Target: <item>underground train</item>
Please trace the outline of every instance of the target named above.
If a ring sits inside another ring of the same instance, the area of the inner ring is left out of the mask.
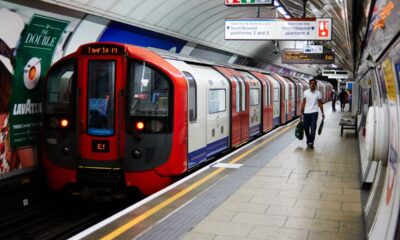
[[[217,155],[223,154],[264,133],[297,117],[300,113],[300,106],[303,92],[308,86],[307,81],[290,77],[281,76],[258,69],[209,63],[205,61],[125,44],[100,42],[83,45],[75,52],[61,59],[52,66],[46,77],[43,126],[43,159],[50,189],[58,190],[69,188],[79,189],[88,188],[94,189],[108,187],[115,189],[136,188],[145,195],[153,193],[172,183],[176,178],[194,169]],[[329,101],[332,85],[319,81],[319,89],[322,93],[324,102]]]

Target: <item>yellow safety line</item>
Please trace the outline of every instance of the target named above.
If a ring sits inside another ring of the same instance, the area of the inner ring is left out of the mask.
[[[176,200],[180,198],[190,192],[204,183],[224,170],[226,168],[218,168],[203,178],[184,189],[180,192],[174,195],[145,212],[127,223],[116,229],[107,235],[100,239],[105,240],[113,239],[120,235],[127,230],[132,227],[149,217]],[[228,163],[235,163],[237,162],[260,147],[264,145],[272,140],[278,136],[282,135],[285,132],[293,126],[288,126],[280,132],[263,142],[235,158]]]

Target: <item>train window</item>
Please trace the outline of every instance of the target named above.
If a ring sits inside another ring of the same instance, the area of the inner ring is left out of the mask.
[[[241,104],[240,105],[241,100],[240,95],[241,97],[240,91],[241,93],[240,89],[240,85],[237,81],[236,92],[236,112],[240,112],[240,108]]]
[[[280,101],[279,100],[280,96],[279,88],[274,88],[274,102]]]
[[[197,119],[197,86],[194,78],[189,72],[183,71],[183,73],[185,76],[188,82],[189,90],[188,103],[189,101],[189,121],[191,122],[195,122]]]
[[[210,114],[215,113],[222,112],[226,110],[226,90],[224,89],[211,89],[209,92],[208,103],[209,101],[209,112]]]
[[[251,89],[250,90],[250,106],[260,105],[259,104],[259,89],[253,88]]]
[[[53,114],[65,114],[71,112],[71,107],[72,96],[71,91],[73,91],[72,85],[74,84],[76,67],[75,61],[70,61],[58,65],[52,69],[48,76],[46,84],[46,113]]]
[[[240,79],[239,83],[240,81],[241,89],[241,109],[242,111],[246,111],[246,88],[244,80],[239,77],[238,78]]]
[[[129,75],[127,80],[128,82],[127,86],[129,114],[131,116],[156,116],[165,117],[169,115],[169,105],[170,83],[164,75],[143,63],[132,62],[129,67]]]
[[[115,61],[91,60],[88,64],[88,133],[92,135],[103,136],[109,136],[114,134],[114,92],[116,69],[116,65]]]
[[[269,89],[270,87],[268,82],[267,81],[264,89],[264,97],[265,95],[264,101],[264,105],[265,105],[269,106],[270,104],[270,99],[268,98],[270,98],[269,94],[270,90]]]
[[[243,79],[239,77],[235,77],[239,83],[240,99],[240,103],[239,105],[241,109],[239,110],[241,111],[245,111],[246,109],[246,89],[245,84]]]

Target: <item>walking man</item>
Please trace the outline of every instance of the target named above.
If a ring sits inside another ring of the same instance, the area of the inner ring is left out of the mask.
[[[306,136],[307,142],[307,146],[312,149],[314,148],[314,143],[318,117],[318,106],[320,109],[322,114],[322,118],[325,119],[324,111],[322,103],[322,96],[319,90],[316,90],[317,82],[314,78],[309,81],[310,88],[305,91],[303,95],[304,97],[302,103],[301,110],[302,116],[304,123],[304,128]]]

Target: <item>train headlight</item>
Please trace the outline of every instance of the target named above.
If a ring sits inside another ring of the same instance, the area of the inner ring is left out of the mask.
[[[141,152],[139,150],[135,149],[132,151],[132,152],[131,156],[135,159],[139,159],[141,156]]]
[[[66,156],[68,156],[69,155],[71,151],[69,147],[68,146],[64,146],[62,150],[62,153]]]
[[[135,125],[137,130],[143,130],[144,128],[144,123],[141,121],[140,121],[135,124],[137,125]]]
[[[63,119],[60,121],[61,127],[65,128],[69,125],[69,121],[67,119]]]

